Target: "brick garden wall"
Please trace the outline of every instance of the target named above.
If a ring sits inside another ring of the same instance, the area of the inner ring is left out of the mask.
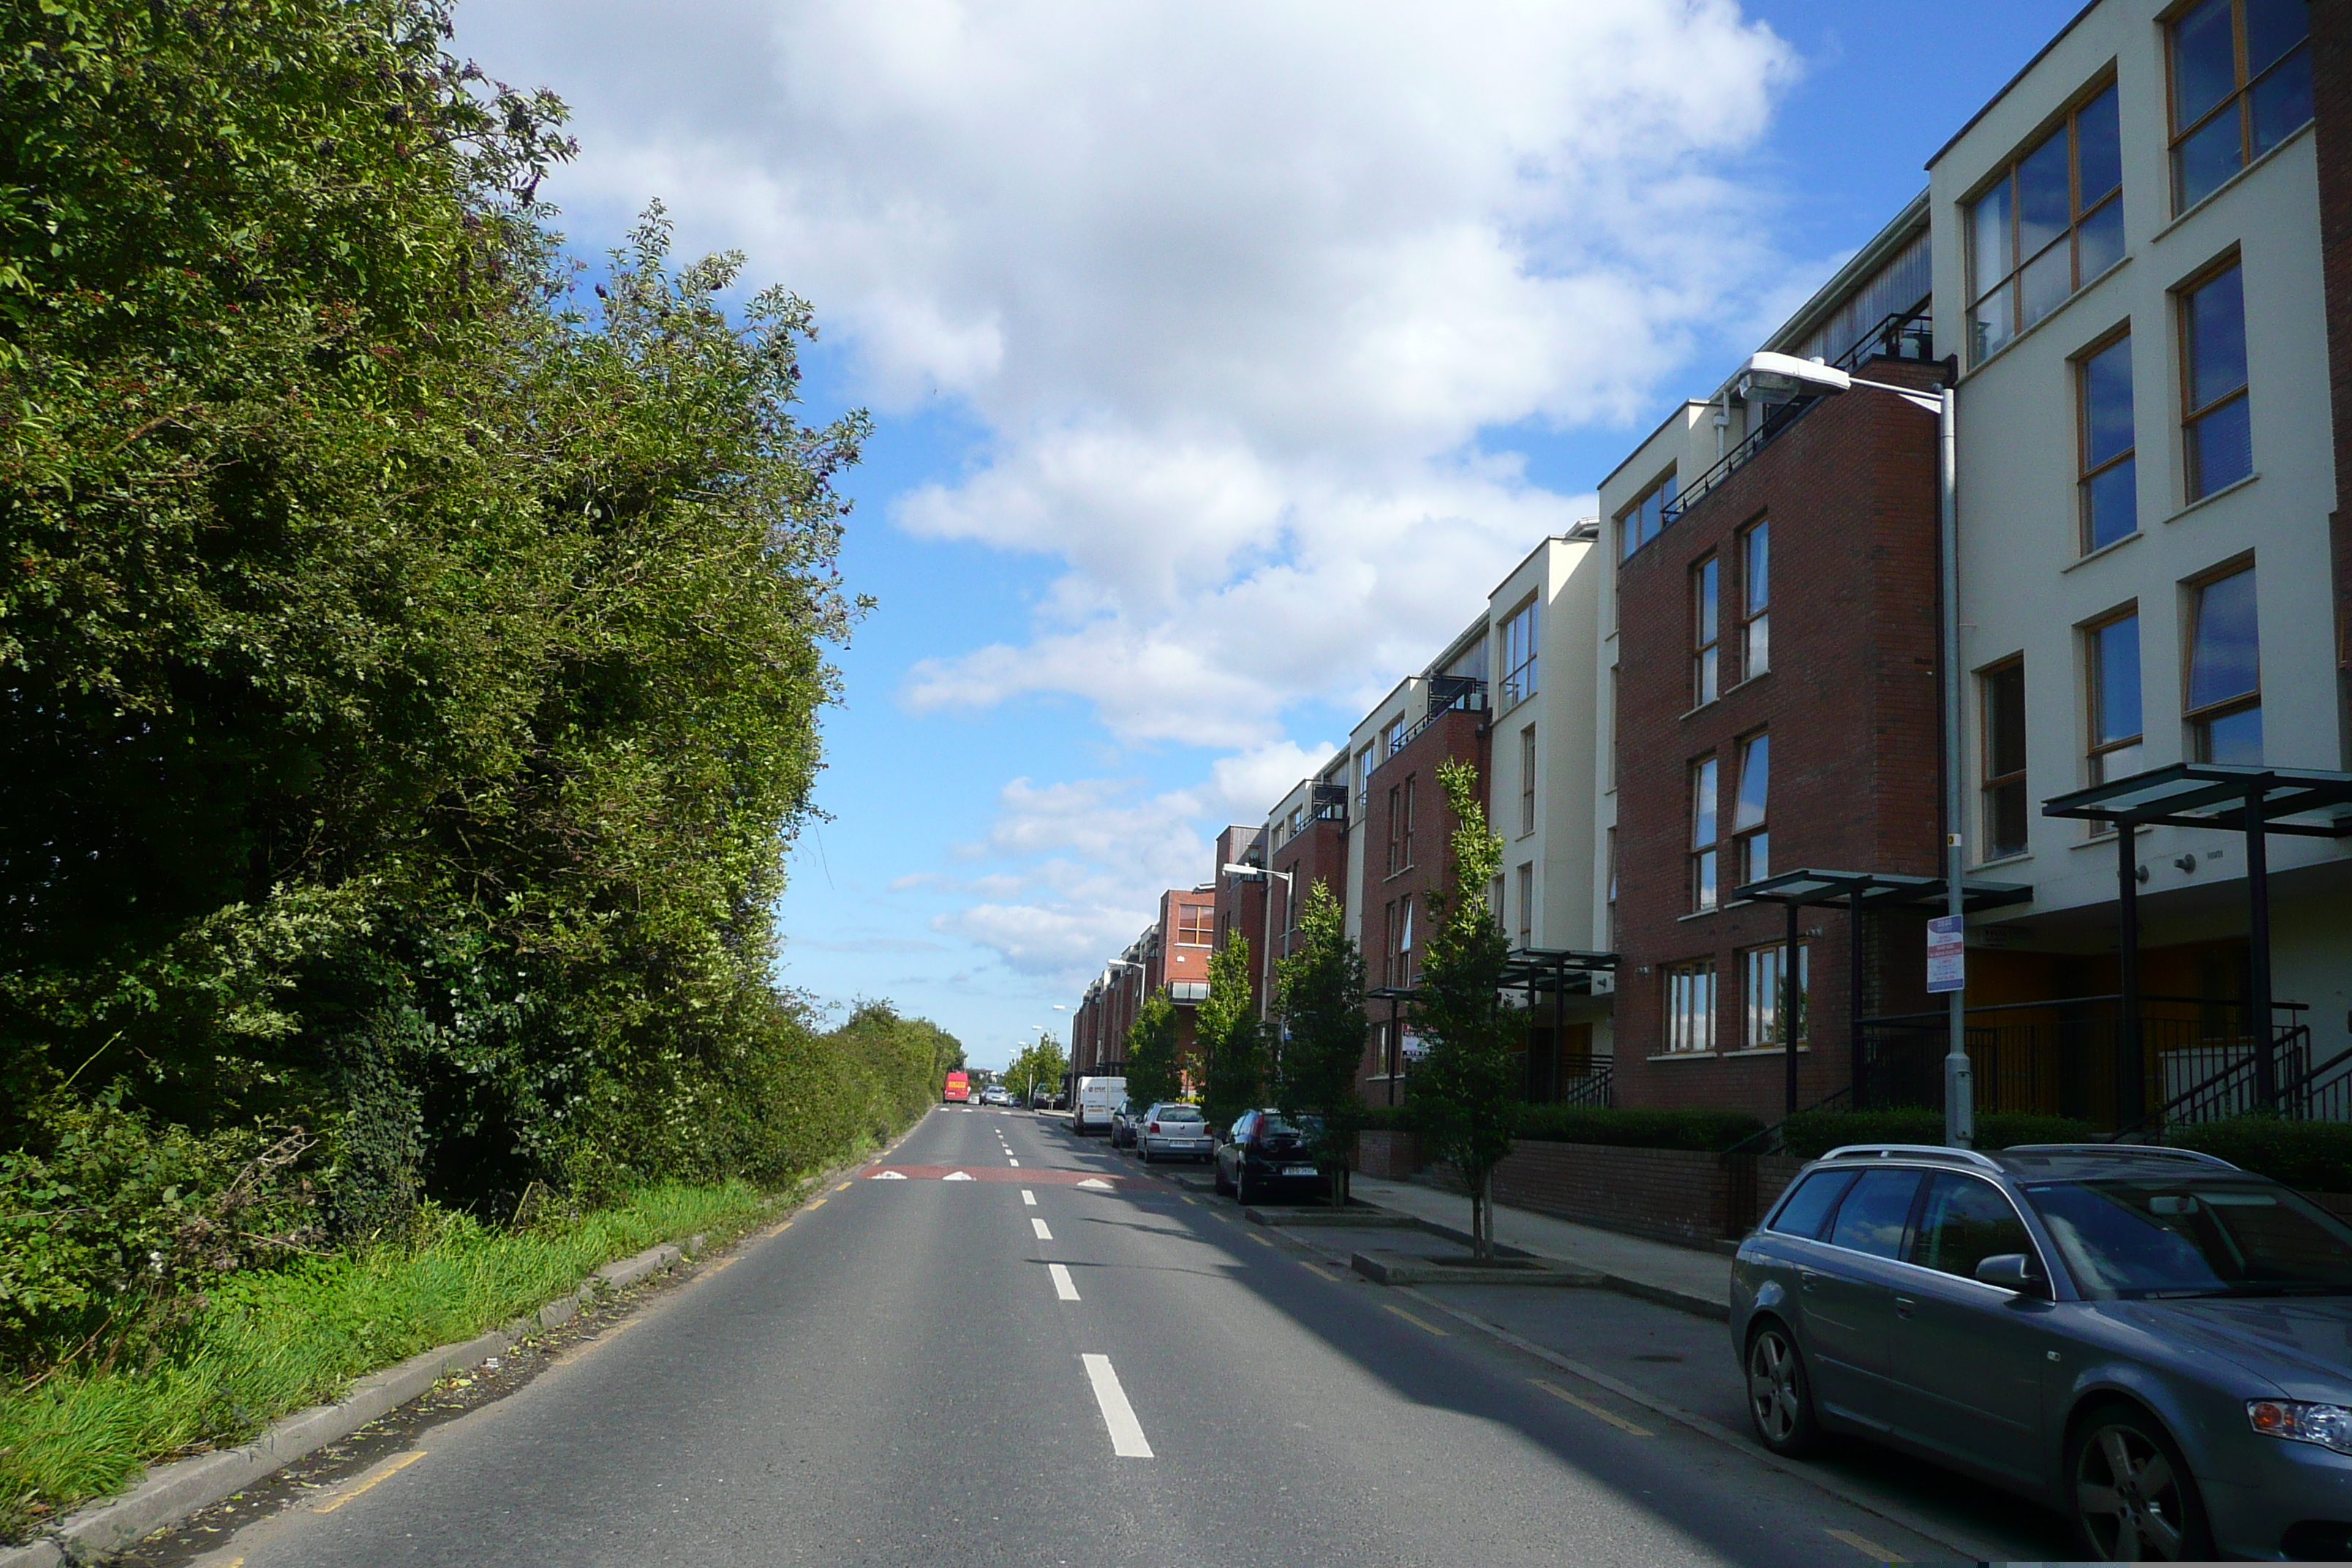
[[[1783,1156],[1737,1156],[1692,1152],[1528,1141],[1520,1142],[1496,1171],[1495,1195],[1498,1203],[1574,1222],[1684,1244],[1706,1245],[1747,1235],[1801,1169],[1804,1162]],[[1450,1167],[1434,1167],[1430,1175],[1435,1184],[1459,1193],[1466,1190]]]

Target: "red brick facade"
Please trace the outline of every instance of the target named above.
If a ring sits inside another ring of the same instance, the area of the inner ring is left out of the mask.
[[[1251,953],[1252,1002],[1254,1011],[1262,1005],[1258,984],[1259,962],[1265,942],[1266,884],[1262,881],[1246,881],[1226,876],[1223,867],[1252,862],[1258,858],[1265,836],[1263,828],[1228,826],[1218,836],[1214,873],[1214,913],[1217,948],[1222,949],[1235,932],[1246,939]]]
[[[1935,874],[1939,852],[1936,420],[1890,395],[1859,389],[1813,406],[1619,568],[1617,996],[1615,1079],[1620,1104],[1719,1107],[1777,1118],[1784,1100],[1780,1053],[1742,1055],[1742,952],[1784,940],[1785,916],[1779,905],[1732,905],[1729,891],[1744,879],[1733,832],[1742,742],[1769,733],[1769,865]],[[1847,1081],[1849,931],[1843,913],[1808,910],[1811,1043],[1801,1061],[1800,1104],[1811,1104]],[[1918,922],[1889,918],[1865,932],[1865,1013],[1907,1010],[1922,980]],[[1743,539],[1756,523],[1770,523],[1769,670],[1752,677],[1740,667]],[[1669,1055],[1669,968],[1694,963],[1714,973],[1713,1047],[1703,1054]],[[1716,758],[1718,910],[1700,913],[1692,887],[1694,765]],[[1711,557],[1718,563],[1718,697],[1696,706],[1694,572]],[[1872,378],[1930,387],[1941,367],[1881,360],[1865,368]]]
[[[2352,508],[2346,497],[2352,485],[2352,7],[2333,4],[2310,6],[2310,43],[2315,99],[2315,121],[2337,500],[2330,522],[2335,595],[2338,697],[2347,747],[2352,749]]]

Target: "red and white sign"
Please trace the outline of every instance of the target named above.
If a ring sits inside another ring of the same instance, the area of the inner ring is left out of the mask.
[[[1927,990],[1932,994],[1947,994],[1965,990],[1965,917],[1944,916],[1932,918],[1927,922]]]

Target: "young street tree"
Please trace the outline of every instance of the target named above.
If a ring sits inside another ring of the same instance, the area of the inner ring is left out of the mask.
[[[1038,1041],[1021,1049],[1006,1070],[1005,1082],[1008,1089],[1024,1102],[1032,1100],[1041,1088],[1049,1091],[1057,1089],[1067,1068],[1067,1060],[1058,1043],[1051,1036],[1041,1032]]]
[[[1249,945],[1245,937],[1234,931],[1209,961],[1209,994],[1196,1010],[1196,1039],[1206,1064],[1202,1114],[1212,1127],[1229,1128],[1235,1118],[1262,1103],[1264,1071],[1262,1029],[1253,1005]]]
[[[1325,882],[1311,882],[1300,916],[1301,947],[1278,963],[1279,1003],[1288,1032],[1281,1065],[1278,1103],[1284,1118],[1300,1125],[1307,1117],[1318,1118],[1321,1131],[1314,1142],[1315,1162],[1329,1181],[1334,1206],[1346,1205],[1351,1158],[1363,1119],[1363,1106],[1355,1083],[1368,1031],[1363,1005],[1365,969],[1358,946],[1345,935],[1343,909]]]
[[[1125,1037],[1127,1098],[1139,1106],[1177,1099],[1181,1087],[1178,1046],[1178,1018],[1172,1003],[1163,988],[1148,995]]]
[[[1507,938],[1486,902],[1485,890],[1501,861],[1502,842],[1488,825],[1478,794],[1475,770],[1450,761],[1440,768],[1440,782],[1458,824],[1450,838],[1453,868],[1450,892],[1431,895],[1432,930],[1412,1008],[1415,1029],[1428,1048],[1413,1078],[1409,1103],[1430,1152],[1457,1167],[1471,1193],[1474,1252],[1483,1261],[1494,1252],[1491,1189],[1493,1170],[1511,1150],[1517,1099],[1510,1045],[1512,1031],[1503,1014],[1499,994],[1507,954]]]

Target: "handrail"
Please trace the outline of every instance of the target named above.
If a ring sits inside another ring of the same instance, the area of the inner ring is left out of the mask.
[[[2041,1010],[2088,1003],[2124,1001],[2122,994],[2103,994],[2048,1000],[1983,1005],[1965,1009],[1964,1016],[2007,1011]],[[1947,1012],[1937,1011],[1905,1015],[1869,1016],[1859,1020],[1864,1026],[1917,1023],[1941,1025],[1949,1017]],[[2185,1003],[2205,1005],[2243,1006],[2238,999],[2228,997],[2206,997],[2142,993],[2138,1000],[2144,1003]],[[2298,1002],[2273,1001],[2273,1011],[2308,1012],[2310,1005]]]

